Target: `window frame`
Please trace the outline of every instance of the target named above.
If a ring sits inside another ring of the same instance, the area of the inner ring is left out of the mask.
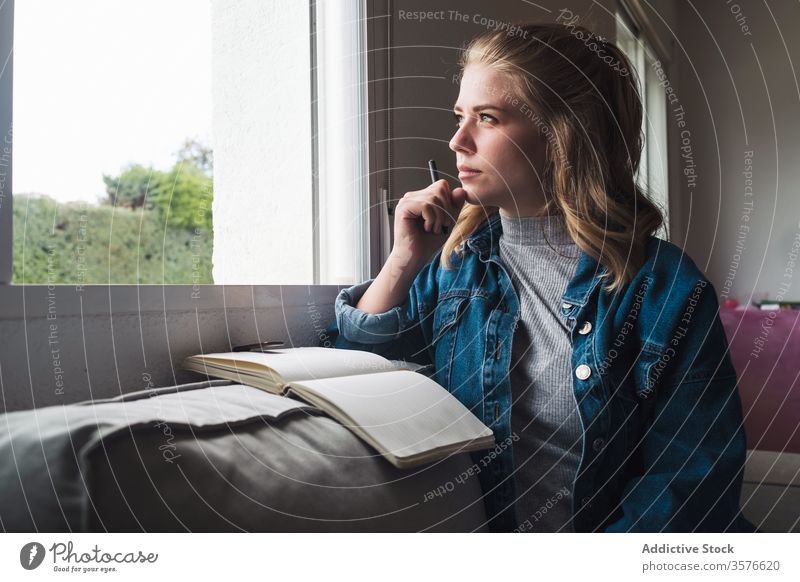
[[[10,284],[12,280],[13,266],[13,203],[12,193],[13,143],[13,60],[14,6],[14,0],[6,0],[0,3],[0,60],[2,68],[0,72],[0,131],[3,135],[0,139],[0,286]]]
[[[367,115],[369,190],[369,256],[366,262],[369,272],[357,282],[376,277],[381,270],[391,251],[393,238],[393,216],[390,202],[393,196],[392,183],[392,136],[391,117],[392,71],[391,56],[393,0],[382,3],[363,0],[366,4],[366,45]]]

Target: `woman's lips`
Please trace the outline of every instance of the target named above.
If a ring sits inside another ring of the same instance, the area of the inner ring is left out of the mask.
[[[459,180],[461,180],[478,175],[483,172],[469,168],[459,168],[459,172],[458,176]]]

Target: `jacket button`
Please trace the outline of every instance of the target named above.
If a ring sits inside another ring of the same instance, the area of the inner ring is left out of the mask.
[[[592,327],[592,323],[588,321],[584,321],[580,329],[578,331],[579,334],[584,335],[588,334],[591,331]]]
[[[573,305],[569,303],[564,302],[566,303],[562,303],[562,308],[565,312],[573,307]]]
[[[581,364],[576,368],[575,373],[576,377],[581,380],[587,380],[591,375],[591,368],[585,364]]]
[[[601,438],[595,438],[592,444],[593,450],[596,452],[598,452],[604,447],[605,443],[605,439]]]

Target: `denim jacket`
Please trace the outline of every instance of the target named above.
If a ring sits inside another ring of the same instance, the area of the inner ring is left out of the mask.
[[[753,526],[740,516],[739,508],[746,444],[736,373],[731,361],[714,288],[688,256],[669,242],[651,236],[647,244],[646,261],[631,282],[613,294],[602,289],[606,268],[582,251],[575,273],[563,293],[560,313],[570,329],[574,394],[583,429],[581,460],[573,485],[573,524],[576,532],[606,531],[613,532],[753,531]],[[494,213],[452,254],[453,268],[440,268],[441,249],[416,277],[404,304],[375,315],[354,308],[372,280],[341,290],[335,302],[335,318],[328,330],[336,335],[335,348],[369,350],[389,358],[434,365],[435,379],[496,433],[495,449],[473,453],[491,531],[524,530],[513,515],[515,501],[513,443],[517,438],[511,432],[511,344],[520,314],[520,302],[499,254],[500,214]]]

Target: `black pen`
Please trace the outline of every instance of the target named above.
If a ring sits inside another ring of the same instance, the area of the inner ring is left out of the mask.
[[[439,176],[438,170],[436,165],[435,160],[431,159],[428,161],[428,165],[430,172],[431,180],[433,184],[440,179]]]
[[[429,159],[428,164],[429,170],[432,183],[434,183],[440,179],[439,176],[438,170],[434,159]],[[443,224],[442,229],[442,234],[449,234],[449,227]]]
[[[262,342],[250,344],[235,346],[231,349],[235,352],[254,351],[263,351],[272,349],[276,349],[284,345],[284,341],[271,340]]]

